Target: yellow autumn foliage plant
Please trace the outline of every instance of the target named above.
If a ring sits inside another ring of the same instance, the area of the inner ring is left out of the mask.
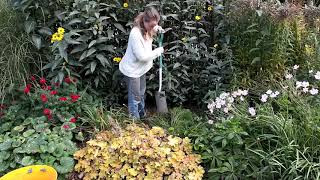
[[[159,127],[154,127],[150,129],[143,128],[136,125],[128,125],[126,129],[122,130],[120,133],[116,133],[109,131],[103,132],[97,135],[95,139],[88,141],[86,147],[76,152],[74,156],[78,162],[75,167],[76,172],[84,172],[84,180],[99,179],[134,179],[157,180],[167,179],[172,180],[177,180],[181,179],[194,180],[202,179],[205,170],[200,165],[201,156],[192,153],[192,146],[188,138],[181,138],[167,135],[163,129]]]

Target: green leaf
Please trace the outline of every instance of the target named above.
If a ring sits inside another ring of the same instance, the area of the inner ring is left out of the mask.
[[[61,71],[60,70],[58,74],[59,82],[62,82],[64,77],[64,73]]]
[[[79,132],[76,136],[75,138],[80,141],[84,141],[84,137],[82,132]]]
[[[235,134],[233,133],[229,133],[228,136],[229,141],[230,140],[234,138]]]
[[[54,62],[51,62],[47,64],[40,70],[43,70],[51,68],[53,66]]]
[[[13,131],[18,132],[22,132],[24,130],[25,126],[21,125],[19,126],[17,126],[13,128]]]
[[[56,149],[55,143],[53,142],[49,142],[48,147],[48,151],[49,153],[53,153]]]
[[[122,31],[124,33],[126,33],[126,31],[121,24],[117,23],[115,23],[114,26],[118,29]]]
[[[181,64],[177,62],[177,63],[174,64],[173,69],[175,69],[181,66]]]
[[[118,21],[115,13],[110,13],[111,18],[112,17],[117,21]]]
[[[96,57],[104,67],[107,65],[111,66],[110,65],[110,64],[108,60],[105,56],[101,54],[97,54]]]
[[[80,12],[76,10],[72,11],[69,15],[69,17],[73,16],[74,15],[81,13]]]
[[[52,29],[50,29],[47,27],[42,27],[38,32],[41,34],[51,36],[53,34],[51,30]]]
[[[27,131],[23,133],[23,137],[28,137],[32,135],[34,132],[35,134],[35,130],[34,129],[31,129],[27,130]]]
[[[88,50],[88,54],[87,52],[86,57],[88,57],[97,51],[96,50],[95,48],[91,48]]]
[[[0,144],[0,151],[4,151],[10,149],[12,146],[12,140],[10,139],[8,140],[7,140],[4,142]]]
[[[225,147],[227,145],[227,141],[228,140],[224,139],[222,141],[222,147]]]
[[[29,34],[31,32],[35,29],[36,22],[34,21],[26,21],[24,25],[25,25],[24,28],[25,26],[25,31]]]
[[[21,164],[24,166],[28,166],[33,164],[34,160],[29,156],[25,156],[21,161]]]
[[[90,48],[98,41],[94,40],[90,42],[88,46],[88,48]]]
[[[0,162],[8,159],[9,158],[11,153],[7,151],[0,151]]]
[[[75,46],[75,48],[69,53],[72,54],[83,51],[87,48],[87,44],[80,44],[82,45]]]
[[[253,48],[248,52],[251,53],[257,51],[261,50],[259,49],[261,48]]]
[[[107,32],[108,38],[107,36],[108,40],[111,40],[113,37],[114,31],[112,29],[108,29]]]
[[[81,19],[77,18],[76,18],[72,20],[68,23],[68,25],[72,25],[77,23],[81,23],[82,22]]]
[[[2,162],[1,164],[0,162],[0,172],[2,172],[6,171],[9,167],[10,163],[6,162]]]
[[[251,65],[255,64],[260,61],[261,61],[261,58],[260,57],[256,57],[252,60]]]
[[[64,36],[64,40],[69,44],[80,44],[82,43],[78,41],[71,38],[71,34],[68,33]]]
[[[74,163],[75,165],[73,158],[69,157],[62,157],[59,164],[57,163],[54,164],[55,169],[61,174],[65,174],[72,171],[74,167]]]
[[[63,43],[62,42],[59,46],[59,53],[61,57],[63,57],[66,61],[68,59],[68,55],[66,51],[67,47],[67,44]]]
[[[40,35],[35,34],[33,35],[32,36],[32,40],[35,45],[37,49],[40,49],[42,44],[42,39]]]
[[[95,71],[97,64],[97,62],[96,61],[92,61],[90,65],[91,74],[92,73]]]
[[[95,76],[94,82],[96,87],[98,87],[99,83],[100,80],[98,76],[96,78]]]
[[[68,64],[74,66],[80,66],[78,67],[84,66],[82,64],[74,60],[70,60],[69,59]]]
[[[84,51],[80,57],[79,61],[81,61],[87,57],[87,51]]]

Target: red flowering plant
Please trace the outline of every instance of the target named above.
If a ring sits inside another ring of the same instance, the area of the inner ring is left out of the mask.
[[[60,126],[62,130],[77,132],[81,131],[86,124],[81,117],[83,113],[83,106],[94,106],[99,103],[97,103],[93,100],[94,98],[88,94],[85,90],[79,90],[80,84],[76,78],[72,77],[66,77],[62,83],[57,83],[51,82],[44,77],[38,77],[32,76],[25,85],[21,86],[18,92],[19,94],[18,98],[15,98],[14,106],[19,106],[22,110],[17,113],[23,113],[23,117],[31,117],[29,116],[38,117],[43,116],[46,120],[49,125],[56,126]],[[5,112],[0,111],[2,112],[0,117],[5,116]]]

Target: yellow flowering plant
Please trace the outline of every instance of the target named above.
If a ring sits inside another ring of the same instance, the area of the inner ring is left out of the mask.
[[[140,179],[153,180],[166,178],[171,180],[186,179],[193,180],[202,179],[205,170],[199,165],[201,159],[200,155],[194,154],[192,152],[192,146],[188,138],[182,138],[169,135],[160,127],[154,127],[148,130],[136,125],[130,125],[125,129],[118,133],[108,131],[98,134],[96,138],[87,142],[87,146],[75,153],[74,157],[78,162],[75,167],[76,172],[85,172],[84,180],[97,179]]]
[[[118,63],[123,59],[120,57],[114,57],[113,60],[114,62]]]
[[[56,32],[52,35],[51,42],[52,43],[59,41],[62,41],[64,37],[65,29],[63,27],[59,27],[57,31],[58,32]]]

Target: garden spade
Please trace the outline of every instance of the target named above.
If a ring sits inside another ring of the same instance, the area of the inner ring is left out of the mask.
[[[162,76],[163,62],[163,57],[162,55],[158,57],[159,61],[159,89],[155,94],[157,108],[157,112],[162,113],[167,113],[168,111],[167,103],[166,100],[165,91],[162,90]],[[163,46],[163,41],[164,33],[171,29],[167,29],[165,30],[161,29],[157,31],[159,32],[158,42],[160,48],[161,47]]]

